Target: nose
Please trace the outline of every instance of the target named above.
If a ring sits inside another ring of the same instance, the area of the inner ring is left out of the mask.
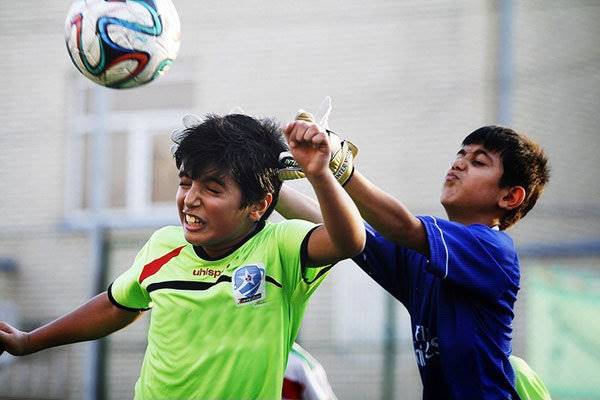
[[[184,203],[186,208],[192,208],[197,207],[201,205],[200,189],[196,183],[194,181],[186,193],[184,199]]]
[[[451,169],[456,170],[463,171],[466,167],[466,162],[463,157],[458,157],[453,163]]]

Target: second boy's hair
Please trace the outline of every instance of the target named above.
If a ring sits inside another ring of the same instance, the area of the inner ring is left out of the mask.
[[[526,192],[524,201],[520,206],[512,210],[507,211],[500,221],[500,229],[504,230],[514,224],[528,213],[536,203],[549,179],[549,169],[547,156],[541,147],[531,139],[508,128],[497,126],[485,126],[474,131],[465,138],[462,145],[481,144],[486,150],[498,153],[503,164],[503,174],[499,183],[500,187],[522,186]]]
[[[273,202],[261,219],[266,219],[274,209],[281,185],[276,173],[279,153],[287,150],[280,127],[273,121],[268,119],[260,120],[241,114],[231,114],[225,116],[209,115],[199,125],[185,129],[177,140],[178,147],[174,154],[177,168],[190,177],[196,179],[207,173],[223,176],[229,176],[240,186],[242,198],[240,208],[262,200],[269,193],[273,193]]]

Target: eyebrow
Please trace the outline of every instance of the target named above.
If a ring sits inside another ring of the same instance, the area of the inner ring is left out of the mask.
[[[220,176],[216,175],[207,174],[199,178],[203,183],[210,183],[212,182],[217,184],[223,187],[227,186],[226,185],[225,181]],[[179,174],[179,178],[183,178],[184,177],[188,178],[193,179],[190,174],[186,171],[184,170],[180,170]]]
[[[207,175],[199,179],[205,183],[210,183],[212,182],[217,184],[223,187],[227,186],[226,185],[225,181],[220,177],[215,175]]]
[[[482,149],[477,149],[472,153],[474,158],[478,156],[478,155],[482,155],[491,160],[492,160],[492,158],[488,152]],[[457,155],[460,155],[465,156],[467,153],[465,149],[464,151],[464,147],[457,152]]]

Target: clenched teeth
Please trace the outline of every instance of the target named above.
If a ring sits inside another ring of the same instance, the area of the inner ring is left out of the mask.
[[[191,215],[187,215],[187,213],[185,217],[187,223],[189,224],[200,223],[200,219],[199,219],[196,217]]]

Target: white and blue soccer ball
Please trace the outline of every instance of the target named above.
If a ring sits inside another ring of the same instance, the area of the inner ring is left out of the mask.
[[[74,64],[81,73],[94,82],[110,88],[131,88],[151,82],[166,72],[177,56],[180,46],[180,21],[176,10],[171,0],[76,0],[70,8],[65,23],[65,40],[69,55]]]

